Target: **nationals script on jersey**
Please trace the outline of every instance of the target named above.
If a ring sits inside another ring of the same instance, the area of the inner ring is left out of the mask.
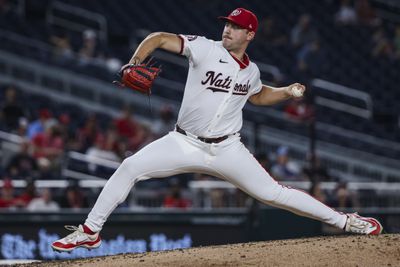
[[[248,99],[252,95],[257,93],[261,90],[262,86],[258,67],[245,56],[244,62],[240,62],[236,59],[222,46],[222,42],[210,40],[204,37],[185,35],[178,35],[182,40],[182,47],[181,54],[185,56],[189,59],[189,70],[182,103],[179,113],[177,123],[181,128],[195,135],[209,138],[222,136],[236,133],[242,128],[242,110]]]

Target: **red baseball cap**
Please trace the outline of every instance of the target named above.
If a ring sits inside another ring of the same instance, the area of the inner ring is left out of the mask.
[[[242,8],[237,8],[229,14],[230,15],[226,17],[222,16],[219,16],[218,18],[225,21],[229,21],[243,28],[256,32],[258,27],[258,20],[255,14],[252,12],[246,9]]]

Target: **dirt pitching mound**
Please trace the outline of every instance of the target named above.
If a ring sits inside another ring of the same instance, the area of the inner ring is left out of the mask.
[[[336,266],[400,266],[400,234],[387,234],[378,236],[336,236],[261,242],[205,247],[180,250],[134,254],[129,254],[64,261],[51,261],[39,263],[32,263],[28,266],[93,266],[97,267],[110,266],[172,266],[176,267],[181,266],[199,267],[212,266]]]

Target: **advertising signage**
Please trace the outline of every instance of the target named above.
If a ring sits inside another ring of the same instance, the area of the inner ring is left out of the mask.
[[[2,220],[0,214],[0,259],[36,259],[40,260],[69,259],[90,257],[128,253],[140,253],[144,252],[168,250],[201,246],[245,242],[247,238],[245,224],[233,218],[232,222],[221,221],[221,217],[215,216],[208,218],[193,217],[189,220],[168,214],[158,215],[156,219],[146,218],[139,219],[134,216],[126,214],[119,219],[110,219],[105,226],[101,234],[102,244],[98,249],[88,250],[84,248],[80,248],[68,253],[54,252],[50,243],[70,233],[64,227],[65,223],[76,225],[83,221],[76,222],[66,215],[58,216],[52,218],[48,216],[31,214],[25,216],[25,220],[18,220],[22,218],[8,216],[8,220]]]

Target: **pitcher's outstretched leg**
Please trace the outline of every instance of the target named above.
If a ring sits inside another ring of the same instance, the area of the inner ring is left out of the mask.
[[[218,158],[215,163],[215,168],[218,172],[220,177],[229,181],[250,195],[262,202],[269,205],[287,210],[299,215],[318,220],[352,233],[369,234],[380,234],[382,231],[382,226],[376,219],[370,218],[365,218],[358,215],[350,214],[345,214],[338,212],[319,201],[303,191],[286,186],[280,184],[272,178],[258,162],[250,152],[240,143],[235,146],[226,150]],[[232,164],[232,162],[240,162],[240,164]]]
[[[116,207],[126,199],[133,186],[136,182],[154,177],[165,177],[188,171],[202,160],[200,149],[191,151],[190,157],[186,156],[188,144],[185,140],[186,137],[176,132],[172,132],[162,138],[153,142],[145,147],[134,155],[124,160],[105,185],[90,213],[89,213],[84,225],[76,227],[68,225],[67,229],[75,232],[52,243],[53,249],[60,251],[70,251],[78,247],[95,248],[101,244],[99,233],[110,214],[114,211]]]

